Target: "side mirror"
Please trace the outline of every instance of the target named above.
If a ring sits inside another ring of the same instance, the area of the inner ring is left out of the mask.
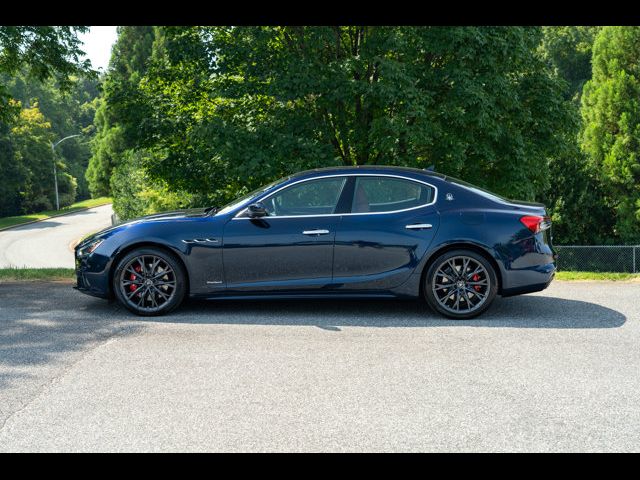
[[[247,207],[247,213],[250,218],[258,218],[263,217],[269,215],[263,203],[259,202],[255,203],[251,204]]]

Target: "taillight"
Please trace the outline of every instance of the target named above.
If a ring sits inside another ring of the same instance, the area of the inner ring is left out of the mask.
[[[521,223],[527,227],[534,234],[547,229],[551,227],[551,221],[550,217],[544,216],[524,216],[520,218]]]

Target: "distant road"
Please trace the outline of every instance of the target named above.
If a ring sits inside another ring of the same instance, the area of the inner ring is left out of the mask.
[[[112,205],[106,205],[77,212],[14,228],[0,232],[0,268],[18,267],[39,268],[74,268],[74,258],[73,253],[69,247],[71,243],[86,235],[107,227],[111,225]]]

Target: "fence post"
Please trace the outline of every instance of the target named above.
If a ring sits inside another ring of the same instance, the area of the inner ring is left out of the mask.
[[[636,271],[636,250],[638,246],[637,245],[633,247],[633,272],[635,275]]]

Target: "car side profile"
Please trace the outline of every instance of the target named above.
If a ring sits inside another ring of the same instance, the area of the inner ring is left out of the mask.
[[[126,308],[139,315],[161,315],[174,309],[188,296],[212,299],[319,297],[388,297],[424,299],[438,313],[453,319],[470,319],[487,310],[497,294],[503,297],[544,290],[554,278],[556,256],[551,244],[551,223],[543,204],[508,200],[457,179],[427,170],[399,167],[371,166],[316,169],[292,175],[259,189],[219,209],[193,209],[152,215],[111,227],[84,240],[75,250],[78,291],[104,298],[117,298]]]

